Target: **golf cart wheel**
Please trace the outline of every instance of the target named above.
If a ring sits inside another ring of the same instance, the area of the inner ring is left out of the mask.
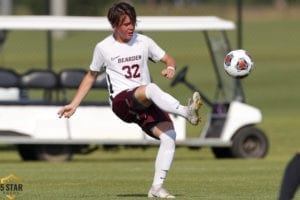
[[[72,147],[68,145],[37,145],[36,148],[36,152],[37,158],[38,160],[47,161],[67,161],[71,160],[72,156]]]
[[[232,143],[231,152],[233,157],[238,158],[263,158],[267,154],[269,146],[268,140],[264,132],[257,128],[253,126],[248,126],[238,130],[232,139]]]
[[[34,145],[26,144],[20,144],[22,145],[17,145],[17,149],[21,158],[23,159],[21,160],[28,161],[33,161],[37,160],[36,154],[35,151]]]

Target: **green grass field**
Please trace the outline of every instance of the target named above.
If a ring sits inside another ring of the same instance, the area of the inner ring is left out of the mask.
[[[266,132],[270,142],[270,149],[266,158],[257,160],[225,159],[216,160],[208,147],[195,152],[186,148],[178,148],[176,154],[174,162],[166,183],[166,188],[176,195],[178,199],[237,200],[273,200],[277,198],[279,186],[285,166],[295,151],[299,150],[299,103],[300,95],[299,91],[300,79],[299,55],[300,33],[299,18],[279,15],[275,17],[268,17],[264,20],[249,14],[245,17],[243,47],[253,54],[255,62],[255,69],[251,75],[243,81],[247,102],[261,109],[265,120],[258,126]],[[141,149],[128,149],[122,148],[118,151],[105,151],[101,149],[89,155],[76,155],[71,162],[58,163],[38,162],[22,162],[14,149],[3,147],[0,152],[0,177],[4,177],[11,173],[23,179],[24,191],[17,195],[17,199],[44,199],[145,199],[152,180],[154,164],[157,148]],[[206,48],[200,36],[190,33],[185,35],[189,40],[178,40],[182,33],[149,33],[158,43],[162,43],[177,60],[179,68],[187,63],[191,67],[187,78],[208,93],[213,93],[214,83],[211,72],[210,62]],[[12,32],[8,41],[16,41],[21,40],[28,50],[17,42],[11,45],[4,46],[0,60],[1,66],[10,66],[22,72],[31,67],[45,67],[44,57],[46,53],[38,46],[43,43],[43,35],[38,35],[33,38],[29,35],[20,35]],[[55,55],[55,71],[65,67],[87,67],[96,41],[100,40],[104,36],[93,33],[89,33],[87,38],[83,38],[80,34],[72,33],[66,42],[56,42],[55,47],[58,51]],[[161,79],[159,74],[161,67],[157,67],[152,70],[155,79],[163,88],[184,101],[192,93],[184,86],[180,85],[174,88],[169,88],[169,81]],[[192,127],[188,125],[187,130],[188,137],[198,135],[202,127]],[[81,47],[65,49],[64,45],[71,46],[75,43]],[[235,34],[230,34],[234,47],[235,43]],[[5,199],[5,195],[0,192],[0,198]],[[204,116],[208,111],[207,106],[204,110]],[[299,191],[295,199],[300,199]],[[166,37],[171,41],[165,43]],[[37,50],[41,54],[34,54]]]
[[[156,152],[155,148],[144,151],[139,149],[138,150],[128,149],[117,152],[106,152],[100,151],[88,156],[76,156],[72,162],[58,163],[36,162],[21,162],[14,151],[10,152],[1,153],[1,175],[5,176],[11,173],[23,178],[24,192],[18,195],[18,199],[134,199],[146,199],[147,191],[152,182],[153,170],[153,166]],[[264,199],[276,199],[278,189],[282,171],[286,161],[286,157],[282,158],[268,158],[261,160],[215,160],[207,150],[199,151],[192,151],[185,148],[179,148],[173,165],[165,186],[176,195],[178,199],[224,199],[228,200],[235,199],[255,199],[259,200]]]

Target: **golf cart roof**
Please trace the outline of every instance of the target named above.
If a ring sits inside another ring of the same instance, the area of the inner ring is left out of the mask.
[[[106,31],[111,30],[111,26],[108,21],[106,17],[93,17],[71,16],[0,16],[0,30],[67,30],[98,31]],[[235,28],[235,24],[231,21],[225,20],[218,17],[212,16],[141,16],[136,20],[138,20],[136,29],[146,31],[190,31],[221,30],[231,30]]]

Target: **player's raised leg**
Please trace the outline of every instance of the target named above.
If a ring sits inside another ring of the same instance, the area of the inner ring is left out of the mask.
[[[198,92],[194,92],[192,97],[193,98],[189,100],[187,108],[187,115],[186,117],[187,119],[190,123],[195,125],[199,123],[200,121],[199,111],[202,105],[203,104],[199,93]]]
[[[189,101],[188,106],[185,106],[181,105],[179,101],[169,94],[161,90],[156,84],[152,83],[151,83],[146,86],[145,87],[145,94],[147,98],[148,99],[154,102],[158,107],[167,112],[179,115],[187,119],[192,125],[196,125],[200,122],[199,111],[201,107],[202,103],[202,101],[199,93],[198,92],[194,92],[193,96]]]

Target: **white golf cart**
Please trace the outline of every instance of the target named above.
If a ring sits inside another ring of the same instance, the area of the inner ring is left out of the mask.
[[[49,68],[45,70],[33,70],[23,74],[18,74],[13,69],[0,68],[0,143],[17,145],[21,157],[25,160],[70,160],[73,153],[86,153],[91,151],[90,145],[101,145],[153,146],[158,145],[159,141],[154,140],[143,133],[139,127],[133,124],[127,124],[118,119],[112,112],[107,102],[87,102],[82,104],[71,119],[59,119],[56,114],[60,107],[67,102],[65,91],[77,88],[85,72],[84,70],[72,69],[63,70],[59,73],[55,73]],[[216,77],[217,100],[212,101],[196,87],[185,79],[188,67],[184,67],[177,75],[171,85],[174,86],[179,83],[183,83],[192,90],[196,90],[200,92],[206,104],[211,107],[211,112],[206,121],[206,125],[198,138],[186,138],[186,123],[183,118],[172,115],[177,133],[177,146],[184,146],[193,148],[204,147],[211,147],[215,156],[219,158],[233,157],[238,158],[263,158],[268,152],[268,140],[264,133],[254,126],[263,119],[259,109],[246,104],[240,79],[235,80],[225,75],[222,68],[224,56],[230,49],[226,31],[236,28],[233,22],[214,17],[140,17],[137,29],[141,31],[199,31],[203,32],[210,52]],[[0,30],[16,31],[21,30],[52,31],[58,30],[87,31],[106,31],[111,29],[105,17],[70,17],[38,16],[1,16],[0,21]],[[42,100],[32,100],[26,94],[27,89],[44,89],[44,96]],[[106,89],[105,72],[98,77],[94,85],[94,89]],[[221,33],[217,40],[209,35],[210,31],[217,31]],[[51,58],[51,34],[48,34],[48,53]],[[56,98],[52,97],[55,92],[62,94]]]

